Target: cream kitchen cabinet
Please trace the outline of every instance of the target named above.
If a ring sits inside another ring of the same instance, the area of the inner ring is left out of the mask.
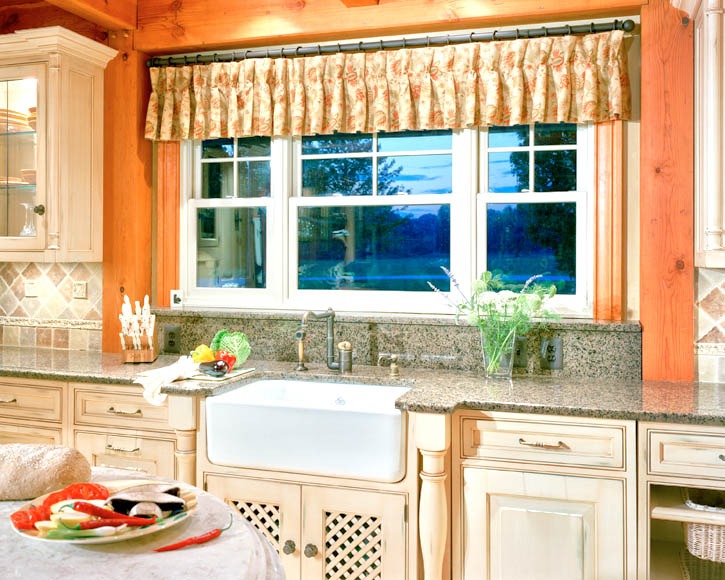
[[[63,384],[50,381],[32,380],[7,377],[0,377],[0,443],[27,443],[64,444],[66,435],[64,424],[66,417],[65,389]]]
[[[287,580],[315,578],[364,578],[403,579],[408,577],[407,564],[408,527],[406,522],[407,500],[405,494],[358,489],[296,483],[271,479],[246,478],[206,473],[205,488],[239,510],[242,515],[261,531],[279,553]]]
[[[636,475],[634,458],[636,430],[633,422],[472,411],[453,415],[452,423],[452,562],[453,578],[492,580],[584,579],[619,580],[636,577]]]
[[[639,526],[640,580],[681,580],[685,578],[725,578],[725,564],[693,556],[688,551],[686,543],[688,525],[700,527],[693,538],[704,548],[708,541],[720,545],[725,524],[725,514],[694,509],[686,504],[686,497],[696,498],[702,491],[718,494],[721,502],[725,499],[725,428],[711,426],[640,423],[639,452],[640,463],[639,506]]]
[[[0,261],[54,261],[73,262],[102,260],[103,75],[105,66],[116,54],[115,50],[60,27],[24,30],[0,36],[0,209]]]

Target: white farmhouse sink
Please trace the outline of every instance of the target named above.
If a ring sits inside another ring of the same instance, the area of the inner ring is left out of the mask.
[[[405,473],[406,416],[394,407],[395,400],[407,391],[409,387],[394,387],[373,385],[330,383],[293,380],[258,380],[224,394],[206,398],[206,429],[208,458],[213,464],[335,476],[386,482],[400,481]]]

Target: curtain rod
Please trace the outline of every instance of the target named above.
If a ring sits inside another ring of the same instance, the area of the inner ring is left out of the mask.
[[[635,25],[633,20],[628,19],[623,21],[617,20],[610,22],[535,28],[531,29],[517,29],[495,30],[491,32],[473,32],[466,34],[420,37],[408,39],[382,40],[351,43],[341,43],[321,45],[308,45],[271,49],[230,50],[211,53],[201,53],[193,55],[175,55],[149,58],[146,63],[147,67],[176,66],[236,61],[255,58],[278,58],[328,54],[340,52],[361,52],[369,50],[378,50],[447,45],[474,42],[506,40],[604,32],[615,30],[634,31]]]

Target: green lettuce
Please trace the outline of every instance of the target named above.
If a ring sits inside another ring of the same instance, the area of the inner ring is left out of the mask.
[[[210,349],[215,353],[219,350],[225,350],[236,357],[235,369],[241,366],[247,359],[251,352],[251,347],[245,334],[241,332],[231,332],[225,329],[217,332],[210,344]]]

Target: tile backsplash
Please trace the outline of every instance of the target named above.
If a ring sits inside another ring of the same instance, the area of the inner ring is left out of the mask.
[[[696,378],[705,382],[725,382],[725,270],[701,268],[697,270],[695,315],[696,319],[696,341],[695,348],[697,368]]]
[[[7,262],[0,264],[0,315],[2,344],[10,346],[28,346],[51,347],[60,349],[101,351],[102,341],[102,263],[57,263]],[[73,298],[73,287],[76,282],[85,284],[86,298]]]

